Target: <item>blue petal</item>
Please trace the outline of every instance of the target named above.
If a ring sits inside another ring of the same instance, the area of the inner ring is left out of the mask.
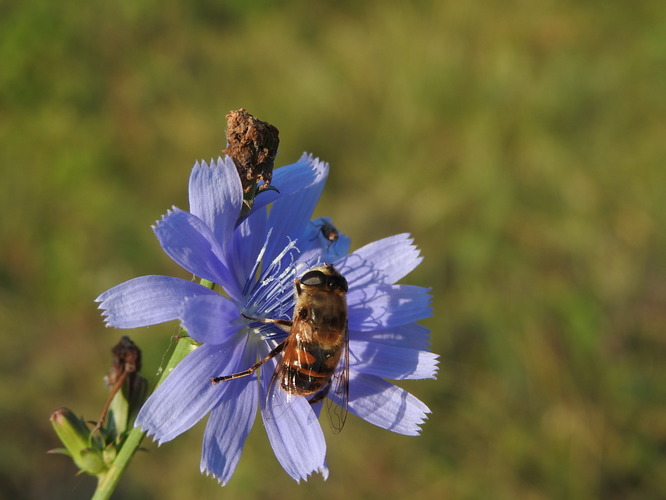
[[[253,425],[256,416],[258,401],[258,386],[254,377],[246,377],[233,382],[217,407],[213,409],[207,423],[203,441],[203,447],[200,467],[203,474],[211,474],[216,477],[218,481],[224,484],[229,480],[234,472],[239,461],[245,441]],[[255,350],[246,349],[242,363],[246,366],[251,366],[256,360]]]
[[[351,340],[349,344],[350,369],[368,375],[397,380],[408,379],[414,379],[435,378],[438,362],[438,356],[427,351],[392,346],[376,343]]]
[[[334,262],[338,260],[344,256],[348,253],[351,245],[351,238],[348,236],[340,232],[337,240],[328,246],[324,247],[324,252],[322,256],[322,262]]]
[[[347,301],[349,309],[349,330],[364,331],[389,328],[417,321],[431,315],[432,309],[429,305],[430,297],[427,289],[421,287],[405,285],[386,285],[376,286],[370,285],[363,288],[352,288],[347,296]]]
[[[240,214],[242,203],[243,194],[241,182],[235,164],[231,158],[227,156],[223,158],[218,158],[216,162],[211,162],[210,166],[203,162],[195,164],[190,177],[189,190],[190,212],[202,220],[212,231],[217,241],[224,246],[230,241],[232,232]]]
[[[429,408],[421,401],[406,391],[378,377],[350,372],[349,395],[349,411],[364,419],[370,423],[394,432],[407,435],[418,435],[420,431],[420,425],[427,419],[426,414],[430,412]],[[329,397],[337,404],[341,403],[334,393],[329,393]]]
[[[349,237],[338,231],[336,235],[336,239],[332,241],[323,233],[327,225],[337,230],[329,217],[321,217],[312,220],[307,224],[303,233],[298,240],[298,247],[301,253],[299,258],[305,261],[310,260],[315,254],[320,256],[319,260],[322,262],[334,262],[346,255],[349,250],[351,242]]]
[[[364,331],[358,332],[350,329],[350,339],[373,342],[388,345],[419,350],[428,350],[430,345],[429,334],[429,329],[417,323],[409,323],[409,324],[393,327],[388,329]]]
[[[288,244],[302,235],[311,217],[315,207],[321,195],[328,173],[328,164],[310,158],[311,167],[315,173],[315,178],[312,184],[289,196],[284,196],[274,202],[269,213],[268,225],[271,233],[264,257],[265,261],[272,262]]]
[[[228,389],[234,384],[246,382],[234,380],[214,385],[210,379],[215,376],[233,373],[246,368],[242,363],[245,358],[243,353],[247,343],[247,337],[242,335],[240,341],[235,338],[225,344],[200,346],[182,360],[148,399],[138,414],[135,425],[141,427],[160,444],[169,441],[192,427],[223,399]]]
[[[221,344],[227,342],[246,322],[242,320],[237,307],[231,300],[218,294],[194,297],[186,301],[183,308],[182,322],[189,335],[198,342],[210,344]]]
[[[228,257],[230,271],[234,274],[236,283],[238,283],[242,294],[246,293],[248,288],[255,282],[257,271],[259,264],[258,258],[265,242],[266,234],[267,215],[266,210],[255,210],[236,227],[233,236],[233,240]],[[241,300],[239,296],[234,298]]]
[[[189,297],[216,293],[197,283],[177,278],[156,275],[133,278],[108,290],[99,296],[95,301],[100,302],[99,308],[103,310],[106,324],[117,328],[134,328],[156,324],[182,318],[183,302]]]
[[[164,251],[176,262],[184,268],[195,275],[228,288],[235,288],[227,268],[223,262],[223,252],[210,230],[199,218],[187,212],[175,208],[153,227]]]
[[[274,361],[265,364],[262,370],[261,379],[262,384],[262,417],[271,445],[278,460],[286,472],[297,481],[304,480],[312,473],[318,471],[326,477],[328,472],[325,463],[326,444],[320,424],[308,401],[304,397],[288,395],[279,385],[279,380],[270,391],[269,386],[275,365]],[[268,397],[263,396],[269,393]]]
[[[311,185],[315,179],[317,173],[312,168],[313,159],[311,155],[304,153],[296,163],[281,167],[274,170],[272,176],[271,186],[275,187],[278,191],[270,190],[262,192],[255,198],[252,211],[259,210],[264,207],[280,198],[300,191],[307,186]]]
[[[371,284],[393,284],[413,270],[422,260],[417,249],[412,243],[413,241],[408,234],[399,234],[369,244],[348,255],[336,263],[336,268],[348,281],[350,288],[362,288]]]

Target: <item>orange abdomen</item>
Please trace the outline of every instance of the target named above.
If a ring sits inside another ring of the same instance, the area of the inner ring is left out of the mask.
[[[294,348],[286,351],[283,358],[284,368],[281,386],[288,392],[299,395],[309,395],[317,392],[322,389],[328,384],[336,369],[342,351],[340,343],[336,342],[329,345],[322,342],[300,342],[294,344]]]

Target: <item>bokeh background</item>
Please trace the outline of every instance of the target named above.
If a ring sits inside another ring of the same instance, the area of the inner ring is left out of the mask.
[[[143,0],[100,2],[4,1],[0,7],[0,321],[0,498],[89,498],[95,479],[77,475],[69,459],[44,453],[58,444],[47,417],[61,405],[95,420],[107,395],[102,379],[111,361],[110,348],[126,332],[144,349],[144,374],[152,379],[176,327],[173,323],[129,332],[105,329],[92,299],[111,286],[143,273],[188,276],[162,253],[149,226],[173,205],[187,208],[187,178],[195,160],[216,157],[224,146],[225,113],[243,107],[281,131],[280,166],[308,151],[332,164],[329,181],[316,215],[329,215],[357,247],[393,233],[412,232],[426,259],[405,282],[432,287],[435,315],[422,323],[432,329],[432,348],[442,356],[439,379],[402,384],[432,407],[432,415],[418,438],[393,435],[351,416],[343,432],[328,439],[329,480],[296,484],[280,468],[257,421],[235,476],[225,488],[198,473],[202,425],[160,448],[147,441],[117,490],[116,498],[335,499],[339,498],[620,499],[666,497],[666,83],[666,9],[662,2],[476,1],[207,1],[174,3]]]

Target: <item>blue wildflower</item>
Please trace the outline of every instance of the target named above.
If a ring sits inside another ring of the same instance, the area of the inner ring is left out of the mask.
[[[269,360],[257,374],[213,385],[210,378],[244,370],[269,353],[287,335],[273,324],[260,324],[245,317],[291,319],[294,306],[294,280],[315,263],[330,262],[348,281],[349,353],[349,411],[378,426],[401,434],[416,435],[429,410],[424,403],[386,380],[434,378],[438,357],[428,351],[428,330],[415,322],[430,315],[428,290],[419,287],[394,284],[421,263],[421,258],[408,235],[397,235],[370,244],[348,255],[349,239],[336,231],[328,219],[310,220],[328,174],[328,165],[305,155],[296,164],[274,170],[272,183],[280,192],[268,191],[257,197],[251,212],[239,222],[243,192],[233,163],[227,157],[212,164],[195,164],[189,186],[190,212],[175,208],[153,227],[163,250],[188,272],[221,286],[223,294],[191,281],[165,276],[143,276],[120,284],[97,297],[109,327],[134,328],[177,319],[200,346],[182,360],[145,403],[135,422],[162,444],[185,432],[208,414],[200,469],[225,484],[234,472],[259,407],[272,448],[285,471],[298,482],[317,470],[327,477],[324,434],[316,417],[321,403],[311,406],[305,398],[293,396],[287,401],[265,397],[278,359]],[[328,397],[340,404],[332,390]]]

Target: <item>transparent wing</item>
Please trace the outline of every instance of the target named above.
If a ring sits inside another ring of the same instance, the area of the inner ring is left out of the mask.
[[[321,470],[326,476],[325,461],[326,446],[322,430],[308,401],[303,397],[291,395],[281,387],[279,379],[275,372],[280,373],[277,366],[274,372],[265,374],[262,380],[263,389],[267,391],[267,397],[262,399],[261,414],[268,437],[276,457],[288,474],[297,480],[304,479],[314,470]]]
[[[269,369],[262,370],[262,383],[265,388],[265,394],[264,409],[273,408],[270,412],[265,415],[266,418],[272,418],[282,416],[287,409],[292,399],[291,395],[281,389],[281,382],[285,374],[286,368],[282,360],[283,357],[277,358],[265,365]],[[284,342],[285,346],[283,350],[289,347],[291,338],[289,336]]]
[[[325,404],[331,425],[335,433],[339,433],[342,429],[345,423],[348,412],[349,380],[349,344],[348,340],[349,333],[346,327],[344,336],[341,357],[335,372],[330,382],[328,397]]]

